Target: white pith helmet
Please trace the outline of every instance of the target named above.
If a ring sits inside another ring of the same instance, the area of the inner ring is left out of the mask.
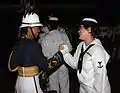
[[[38,26],[42,26],[44,25],[40,23],[39,17],[36,13],[32,13],[30,14],[26,14],[26,16],[23,16],[22,20],[22,24],[21,24],[20,28],[27,27],[33,27]]]

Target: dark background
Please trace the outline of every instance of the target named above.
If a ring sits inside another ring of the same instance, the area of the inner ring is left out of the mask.
[[[98,21],[99,25],[104,26],[115,26],[119,24],[120,22],[120,7],[118,2],[114,0],[110,1],[106,0],[77,0],[68,0],[70,1],[64,0],[35,0],[37,11],[40,17],[41,21],[45,20],[50,13],[59,17],[61,23],[67,24],[72,29],[76,28],[82,18],[87,17],[93,17]],[[0,63],[1,61],[0,68],[0,93],[13,93],[14,89],[14,85],[16,81],[16,73],[12,73],[9,71],[7,66],[8,58],[16,39],[16,35],[18,30],[18,28],[20,25],[22,16],[20,11],[22,7],[22,4],[20,4],[24,1],[16,0],[13,3],[13,0],[6,1],[8,0],[1,0],[0,3],[0,39],[1,43],[0,46],[1,56]],[[111,86],[112,88],[112,93],[120,93],[119,86],[120,81],[119,72],[119,60],[114,60],[109,66],[108,74],[109,74]],[[76,36],[77,30],[72,30],[72,34],[75,42],[72,42],[73,48],[75,48],[78,42],[78,37]],[[118,45],[114,46],[115,47],[119,48],[119,38],[113,43],[117,43]],[[110,46],[112,46],[112,44],[108,42],[110,40],[106,40],[108,41],[105,41],[105,45]],[[73,91],[75,87],[74,85],[73,89]],[[75,77],[70,76],[73,78]],[[104,43],[104,38],[103,41]],[[72,83],[75,84],[77,83]]]

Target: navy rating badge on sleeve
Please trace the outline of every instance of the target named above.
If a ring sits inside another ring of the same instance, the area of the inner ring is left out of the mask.
[[[96,67],[101,68],[103,67],[102,62],[103,61],[98,61],[99,66]]]

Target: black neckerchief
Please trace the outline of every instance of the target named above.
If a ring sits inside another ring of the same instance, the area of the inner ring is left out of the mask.
[[[89,50],[87,49],[89,49],[95,44],[91,44],[91,46],[90,44],[84,52],[83,45],[82,46],[81,51],[78,62],[78,67],[79,73],[81,73],[82,67],[82,63],[84,54]]]

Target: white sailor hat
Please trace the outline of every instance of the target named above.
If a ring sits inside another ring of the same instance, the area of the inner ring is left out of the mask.
[[[91,18],[85,18],[81,20],[83,21],[79,24],[82,25],[84,25],[85,28],[92,27],[97,27],[98,25],[98,23],[95,19]]]
[[[58,21],[58,18],[56,17],[49,16],[49,20],[54,21]]]
[[[83,21],[93,22],[97,24],[98,23],[95,19],[91,18],[85,18],[81,21],[85,22]]]

